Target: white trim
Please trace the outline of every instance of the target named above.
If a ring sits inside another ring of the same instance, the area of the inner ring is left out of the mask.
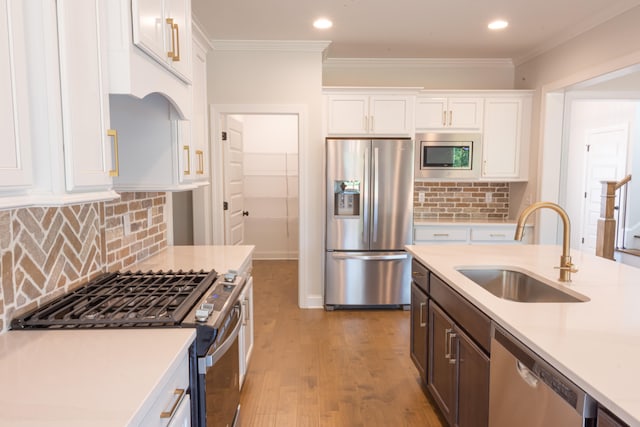
[[[514,62],[509,58],[327,58],[323,63],[323,68],[453,68],[505,68],[514,69]]]
[[[195,41],[206,51],[213,49],[213,45],[210,38],[203,28],[202,24],[198,20],[195,16],[193,16],[192,29],[192,33],[194,41]]]
[[[223,183],[223,168],[222,147],[220,139],[220,121],[223,115],[238,114],[289,114],[298,116],[298,154],[299,170],[307,170],[307,165],[313,161],[309,155],[309,131],[308,127],[309,117],[307,105],[301,104],[210,104],[211,145],[211,170],[216,171],[217,176],[212,176],[212,183]],[[312,212],[308,212],[310,188],[312,184],[310,177],[300,173],[299,178],[299,249],[298,270],[298,304],[300,308],[323,308],[322,296],[308,294],[308,280],[313,264],[319,261],[311,258],[303,248],[311,247],[309,233]],[[224,224],[222,216],[213,213],[212,217],[214,234],[214,245],[224,240]],[[223,198],[221,185],[212,185],[212,206],[222,206]]]
[[[276,52],[300,52],[323,53],[331,43],[330,41],[300,41],[278,40],[211,40],[212,48],[217,51],[253,51]]]

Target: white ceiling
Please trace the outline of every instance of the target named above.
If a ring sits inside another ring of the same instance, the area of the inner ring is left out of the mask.
[[[517,63],[540,53],[625,11],[640,4],[639,0],[387,0],[192,0],[193,15],[212,40],[326,40],[332,42],[326,55],[330,58],[511,58]],[[492,32],[487,29],[488,22],[497,18],[509,20],[509,28],[500,32]],[[330,18],[334,24],[333,28],[323,31],[313,29],[312,22],[320,16]]]

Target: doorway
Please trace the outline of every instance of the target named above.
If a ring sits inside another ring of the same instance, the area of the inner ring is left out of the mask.
[[[292,114],[253,114],[237,115],[226,115],[227,147],[224,151],[225,186],[224,193],[229,208],[225,215],[225,244],[245,244],[256,246],[252,258],[263,260],[298,259],[298,117]],[[224,114],[221,122],[225,121]]]

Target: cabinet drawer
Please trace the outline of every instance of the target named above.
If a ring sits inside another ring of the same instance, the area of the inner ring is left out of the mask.
[[[434,301],[450,315],[454,320],[458,324],[472,337],[485,352],[489,353],[491,337],[491,322],[489,318],[440,279],[432,273],[430,275],[430,295]]]
[[[515,225],[507,227],[479,228],[471,228],[470,235],[471,241],[514,241]]]
[[[439,241],[462,242],[466,242],[468,239],[468,235],[469,231],[467,227],[462,228],[446,227],[417,227],[415,230],[414,241]]]
[[[422,289],[425,293],[429,294],[429,272],[427,268],[414,259],[412,262],[412,279],[420,289]]]
[[[140,425],[144,427],[149,426],[168,426],[174,415],[179,409],[183,407],[182,402],[188,395],[189,391],[189,370],[188,355],[186,353],[173,372],[169,373],[166,380],[159,386],[159,393],[155,394],[155,399],[151,405],[149,410],[144,417]]]

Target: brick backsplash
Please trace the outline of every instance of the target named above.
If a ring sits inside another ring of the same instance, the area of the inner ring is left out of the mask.
[[[0,211],[0,333],[8,329],[10,319],[69,291],[104,272],[125,269],[132,264],[149,256],[167,246],[164,210],[166,199],[165,193],[122,193],[120,200],[109,202],[99,202],[60,207],[34,207]],[[124,233],[123,218],[126,214],[130,220],[130,233]]]
[[[498,219],[507,219],[509,211],[509,184],[500,182],[415,182],[414,189],[414,220],[441,219],[458,219],[462,220],[473,219],[479,220]],[[420,192],[424,192],[424,201],[420,203]],[[489,193],[490,200],[486,199]]]

